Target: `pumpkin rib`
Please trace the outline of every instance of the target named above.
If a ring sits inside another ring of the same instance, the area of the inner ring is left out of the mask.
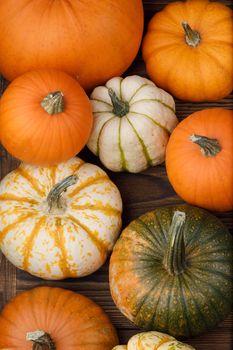
[[[186,225],[184,229],[184,235],[185,239],[188,235],[189,239],[190,240],[186,241],[186,248],[190,249],[189,250],[189,256],[196,248],[196,246],[192,247],[194,243],[198,243],[198,234],[197,236],[200,226],[201,226],[206,223],[207,219],[208,220],[210,219],[205,216],[206,215],[202,215],[201,220],[200,222],[199,220],[199,226],[197,226],[193,233],[191,237],[188,234],[188,226]],[[187,214],[191,216],[192,214],[192,210],[190,207]],[[209,239],[207,236],[206,240],[203,241],[203,237],[202,240],[202,244],[209,241]],[[213,237],[217,236],[216,231],[215,233],[214,231],[213,236],[211,236],[211,241],[213,238]],[[201,213],[203,214],[205,213]],[[192,248],[189,248],[190,247]]]
[[[64,276],[75,277],[76,275],[72,273],[68,261],[68,255],[65,247],[64,230],[63,226],[61,222],[62,221],[61,218],[56,218],[55,224],[56,230],[56,232],[54,232],[53,237],[55,244],[56,245],[58,250],[60,253],[59,266]]]
[[[107,254],[108,248],[108,246],[98,237],[85,225],[82,223],[76,218],[75,218],[71,215],[70,215],[66,218],[70,221],[76,225],[84,230],[94,245],[98,250],[102,259],[105,259]]]
[[[177,278],[178,278],[179,288],[181,295],[180,301],[183,307],[183,313],[182,317],[185,317],[186,322],[187,332],[189,334],[191,334],[191,329],[190,322],[189,318],[188,309],[187,303],[185,295],[183,288],[183,284],[184,276],[182,275],[178,275]]]
[[[113,117],[111,117],[106,121],[105,121],[100,130],[97,140],[97,153],[96,155],[98,156],[100,152],[100,141],[101,135],[104,129],[108,123],[108,122],[112,121],[115,117],[114,115]]]
[[[108,181],[108,178],[106,174],[100,174],[102,175],[98,175],[93,179],[92,177],[91,179],[89,178],[81,185],[75,188],[72,192],[67,195],[72,198],[77,195],[80,191],[87,188],[88,187],[93,185],[94,184],[98,184],[103,182],[103,180]],[[110,183],[110,180],[109,181]]]
[[[31,187],[37,192],[40,197],[44,196],[45,194],[45,192],[42,188],[41,190],[37,184],[38,181],[32,176],[25,171],[22,167],[20,167],[14,170],[18,174],[30,183]]]
[[[210,239],[213,241],[216,238],[214,237],[218,237],[219,236],[219,232],[221,232],[219,227],[219,230],[216,230],[211,237],[202,238],[201,243],[203,245],[205,245],[205,243],[209,243]],[[197,247],[195,246],[191,248],[193,249],[189,251],[189,254],[191,254],[195,251]],[[194,242],[193,241],[189,244],[192,245],[194,244],[195,241],[196,242],[198,246],[198,237]]]
[[[212,284],[208,282],[207,284],[206,279],[201,279],[199,274],[195,274],[195,270],[194,269],[195,280],[197,279],[201,281],[203,283],[209,288],[210,287],[214,290],[216,294],[219,298],[219,300],[222,300],[223,298],[229,302],[229,305],[231,305],[231,297],[228,301],[228,295],[227,297],[222,294],[220,289],[216,289],[216,287]],[[231,278],[226,278],[230,281],[228,282],[231,282]],[[215,307],[215,304],[213,304],[213,307]],[[206,271],[206,269],[203,270]],[[219,312],[218,315],[220,315]],[[214,273],[215,275],[215,270]],[[203,295],[205,295],[204,293]],[[195,285],[195,282],[194,283]]]
[[[169,278],[169,276],[165,276],[160,273],[160,275],[162,275],[160,280],[155,280],[152,290],[148,293],[147,297],[150,297],[150,293],[155,289],[156,289],[156,295],[158,292],[159,296],[156,301],[157,302],[153,304],[153,307],[155,311],[151,319],[148,325],[148,321],[145,327],[146,329],[150,329],[152,324],[154,324],[154,320],[156,317],[156,309],[159,304],[161,300],[161,296],[163,295],[162,291],[166,288],[166,284]],[[136,318],[135,319],[137,323],[137,320],[138,314]],[[144,300],[143,303],[144,305],[146,300]],[[163,280],[163,282],[161,286],[160,285]],[[142,308],[142,306],[140,309],[141,312]]]
[[[172,133],[165,127],[151,117],[145,114],[137,112],[130,111],[131,114],[135,114],[140,115],[144,117],[145,117],[150,120],[156,125],[162,129],[169,135]]]
[[[122,120],[123,119],[119,118],[119,122],[118,135],[118,144],[120,153],[121,165],[121,170],[124,171],[128,171],[127,162],[125,156],[125,155],[121,142],[121,126]],[[121,82],[123,81],[122,79]]]
[[[88,203],[84,205],[77,205],[73,204],[70,206],[74,209],[81,210],[89,209],[88,210],[98,211],[102,211],[109,215],[112,215],[117,216],[121,215],[121,211],[115,208],[114,207],[97,204],[88,204]]]
[[[28,204],[33,204],[35,205],[39,203],[38,201],[32,198],[24,197],[19,197],[13,194],[9,193],[3,193],[5,194],[0,194],[0,201],[9,201],[24,202]]]
[[[218,319],[220,319],[222,318],[211,299],[207,299],[205,291],[202,290],[200,286],[197,286],[194,279],[190,279],[192,280],[192,287],[195,286],[197,291],[198,289],[199,293],[201,293],[204,298],[205,301],[207,301],[207,304],[209,308],[211,307],[214,312],[216,316],[216,318],[213,323],[216,324]],[[208,287],[206,288],[210,288],[212,285],[209,283],[204,282],[206,281],[201,281]],[[188,276],[188,273],[185,275]],[[212,289],[215,291],[215,288]],[[222,294],[221,297],[222,299]],[[212,316],[213,318],[213,313]],[[204,320],[204,315],[203,318]],[[206,325],[207,327],[207,322]]]
[[[144,60],[147,61],[146,64],[146,66],[149,65],[149,61],[150,61],[154,58],[151,56],[154,56],[158,50],[160,54],[161,51],[172,49],[175,51],[176,49],[180,48],[181,45],[179,44],[161,44],[160,46],[156,46],[156,48],[155,48],[151,51],[146,54],[144,52]],[[169,71],[170,71],[172,67],[171,66]]]
[[[147,166],[151,166],[152,164],[152,159],[151,159],[146,147],[146,146],[143,140],[138,133],[132,122],[131,122],[127,116],[126,117],[126,118],[128,122],[136,136],[138,140],[141,145],[143,154],[147,163]]]
[[[19,218],[12,223],[6,226],[0,233],[0,242],[2,243],[5,237],[9,232],[9,230],[14,229],[18,225],[24,221],[31,218],[32,217],[36,215],[36,213],[33,213],[29,212],[31,213],[21,215]]]
[[[146,245],[149,250],[152,251],[152,252],[154,256],[157,248],[156,246],[156,250],[154,247],[156,244],[155,245],[155,241],[152,240],[151,237],[155,238],[155,240],[157,239],[153,233],[148,227],[144,221],[139,218],[138,218],[130,224],[130,226],[131,230],[136,232],[142,239]],[[138,228],[137,223],[138,223],[143,226],[143,228],[147,231],[148,235],[146,235],[143,233]],[[130,236],[127,236],[128,240],[132,242],[132,246],[134,247],[134,238]],[[137,242],[138,245],[143,246],[142,242]],[[160,244],[158,244],[158,247],[161,247],[162,243]],[[151,246],[150,244],[151,242]]]
[[[23,252],[22,254],[24,258],[22,264],[22,269],[27,270],[28,270],[29,266],[29,260],[31,253],[31,251],[33,248],[34,243],[37,236],[41,227],[45,222],[46,221],[46,217],[41,217],[37,222],[33,228],[28,238],[26,239],[22,250]]]
[[[215,270],[214,272],[215,274],[225,278],[225,279],[230,281],[231,283],[232,279],[232,278],[226,274],[221,271],[217,271]],[[205,267],[203,267],[203,271],[207,272],[211,274],[213,274],[213,271]],[[196,267],[195,265],[195,269],[201,271],[201,269]]]
[[[150,86],[150,84],[146,83],[143,84],[138,88],[136,90],[130,98],[128,102],[130,104],[132,100],[140,90],[146,86]]]
[[[157,287],[159,287],[161,281],[165,280],[167,279],[163,277],[165,276],[161,276],[161,273],[158,273],[160,276],[159,282],[157,279],[153,285],[152,286],[147,292],[144,296],[144,297],[140,299],[139,307],[138,305],[137,309],[134,314],[135,314],[134,318],[136,321],[137,323],[137,319],[139,318],[140,313],[142,310],[143,306],[150,296],[150,295],[155,288],[158,288],[158,289],[156,289],[161,291],[161,286],[160,289]],[[156,304],[154,304],[154,310],[156,307],[156,305],[158,305],[160,298],[160,297],[156,300]],[[136,309],[136,304],[135,307]],[[146,327],[147,329],[147,324]],[[154,316],[155,318],[155,315]]]
[[[153,244],[154,247],[156,241],[156,244],[157,242],[159,248],[162,248],[162,243],[158,240],[157,236],[153,233],[145,222],[139,218],[138,217],[137,222],[138,222],[147,230],[149,234],[146,238],[148,240]],[[155,241],[151,240],[151,235]],[[137,231],[137,233],[138,233],[142,234],[141,233]]]
[[[162,100],[153,98],[154,99],[144,99],[138,100],[134,102],[130,105],[130,107],[139,102],[157,102],[164,106],[165,107],[169,109],[175,114],[175,110],[170,106],[164,102]]]
[[[199,306],[198,303],[197,303],[195,298],[193,292],[187,283],[186,279],[184,277],[183,279],[183,284],[189,292],[190,296],[192,296],[192,300],[194,305],[195,305],[196,309],[197,310],[202,321],[206,328],[209,329],[208,325],[202,312],[202,311]],[[187,277],[187,273],[186,272],[183,276]],[[193,283],[193,280],[192,281]],[[184,297],[185,299],[185,296]]]
[[[232,72],[226,69],[227,68],[223,65],[222,65],[221,61],[208,52],[207,53],[207,48],[202,48],[202,54],[204,53],[209,59],[213,59],[212,60],[215,64],[217,66],[221,67],[222,71],[226,71],[229,74],[233,73]]]
[[[112,109],[112,104],[109,103],[103,100],[97,99],[98,98],[93,98],[91,94],[91,100],[94,101],[103,103],[111,107]],[[111,112],[111,110],[108,111]]]

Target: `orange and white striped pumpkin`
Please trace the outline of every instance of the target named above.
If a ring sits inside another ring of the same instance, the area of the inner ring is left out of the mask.
[[[113,350],[195,350],[194,348],[189,345],[186,344],[178,341],[173,337],[167,334],[162,333],[154,331],[150,331],[152,332],[145,332],[137,334],[130,338],[130,339],[127,345],[120,345],[116,346]]]
[[[80,158],[74,158],[65,163],[62,163],[54,167],[36,167],[24,164],[7,175],[0,184],[0,247],[7,258],[17,267],[39,277],[47,279],[62,279],[70,277],[80,277],[93,273],[104,263],[108,254],[112,249],[120,231],[121,221],[122,203],[120,193],[104,171],[95,165],[84,163]]]

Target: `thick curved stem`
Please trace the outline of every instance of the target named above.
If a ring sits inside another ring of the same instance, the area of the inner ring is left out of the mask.
[[[194,143],[200,146],[201,151],[204,156],[209,157],[213,157],[217,155],[221,150],[221,147],[218,140],[217,139],[213,139],[203,136],[194,134],[190,136],[190,140]]]
[[[50,212],[53,208],[57,209],[58,208],[62,208],[62,205],[60,199],[61,199],[61,195],[65,190],[66,192],[67,188],[77,183],[78,179],[77,175],[72,175],[67,177],[60,182],[55,185],[49,193],[47,197],[47,201],[49,209]]]
[[[113,107],[113,111],[112,111],[116,116],[121,117],[122,117],[129,113],[129,103],[118,98],[116,94],[113,90],[114,89],[109,88],[108,91],[109,96],[110,96]]]
[[[196,31],[193,30],[185,20],[183,23],[182,21],[182,25],[184,29],[186,36],[185,34],[185,38],[186,42],[189,46],[196,47],[200,44],[201,40],[200,34]]]
[[[38,330],[38,331],[31,332],[27,333],[26,338],[27,341],[31,341],[33,342],[33,346],[32,350],[56,350],[56,346],[51,337],[49,334],[43,331]]]
[[[169,237],[169,241],[167,250],[165,254],[164,261],[164,266],[167,271],[170,275],[177,275],[181,273],[185,270],[186,265],[185,258],[185,253],[184,234],[183,230],[186,216],[184,212],[176,211],[173,216],[171,225],[168,233]]]
[[[50,93],[41,101],[41,105],[44,110],[50,115],[61,113],[64,111],[64,96],[62,92],[58,91]]]

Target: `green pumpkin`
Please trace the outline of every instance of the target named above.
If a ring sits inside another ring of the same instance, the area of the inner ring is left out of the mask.
[[[129,224],[122,234],[114,248],[110,263],[110,285],[112,297],[120,311],[135,324],[143,329],[160,331],[176,336],[182,336],[186,337],[200,334],[216,326],[231,311],[232,289],[232,237],[220,220],[206,211],[192,206],[172,206],[158,208],[154,211],[143,215]]]

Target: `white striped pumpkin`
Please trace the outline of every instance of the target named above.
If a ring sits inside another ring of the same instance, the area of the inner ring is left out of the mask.
[[[194,348],[189,345],[186,344],[178,341],[173,337],[169,335],[162,333],[154,331],[150,331],[152,332],[145,332],[137,334],[130,338],[128,345],[120,345],[116,346],[113,350],[195,350]]]
[[[0,184],[0,246],[4,254],[15,266],[37,276],[47,279],[61,279],[69,277],[79,277],[87,275],[97,270],[105,261],[108,254],[112,249],[120,231],[121,221],[122,203],[120,193],[104,171],[95,165],[84,163],[80,158],[74,158],[66,162],[50,168],[35,167],[24,164],[7,175]]]
[[[152,81],[139,76],[129,76],[124,79],[120,77],[113,78],[106,83],[106,86],[102,86],[95,88],[91,96],[94,118],[94,126],[88,143],[88,147],[96,156],[97,154],[105,167],[113,171],[127,171],[135,173],[144,170],[150,166],[154,166],[163,162],[165,155],[165,150],[170,134],[178,123],[175,113],[175,104],[172,96],[163,90],[158,88]]]

